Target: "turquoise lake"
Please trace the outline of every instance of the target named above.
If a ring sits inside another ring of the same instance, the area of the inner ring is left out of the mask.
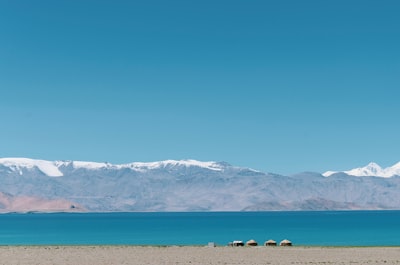
[[[180,213],[95,213],[9,214],[0,214],[0,245],[98,245],[102,244],[113,245],[204,245],[211,241],[221,245],[226,245],[229,241],[254,239],[261,244],[268,239],[273,239],[279,242],[284,239],[289,239],[296,245],[351,246],[400,246],[400,211],[326,211],[316,212],[202,212]]]

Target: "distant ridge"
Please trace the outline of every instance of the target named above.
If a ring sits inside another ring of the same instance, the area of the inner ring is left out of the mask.
[[[104,163],[80,161],[54,161],[38,160],[26,158],[0,158],[0,165],[8,167],[12,170],[19,170],[23,168],[28,169],[36,168],[46,175],[52,177],[59,177],[64,175],[59,168],[72,167],[75,169],[81,168],[89,170],[96,170],[108,168],[111,169],[120,169],[129,168],[139,170],[147,170],[172,167],[189,167],[194,166],[202,168],[206,168],[212,170],[222,170],[222,168],[230,165],[225,162],[204,162],[193,160],[169,160],[154,162],[134,162],[126,164],[118,164]]]
[[[365,167],[342,172],[329,172],[322,174],[310,172],[305,172],[289,176],[263,172],[244,167],[237,167],[224,162],[205,162],[194,160],[168,160],[156,162],[136,162],[117,165],[109,163],[74,161],[50,161],[25,158],[0,158],[0,212],[22,212],[87,211],[91,212],[130,211],[266,211],[337,210],[400,209],[400,179],[398,175],[399,163],[389,168],[382,169],[379,165],[372,163]]]
[[[363,177],[366,176],[373,176],[378,177],[389,178],[395,176],[400,176],[400,162],[399,162],[394,165],[390,167],[385,168],[381,168],[377,163],[372,162],[370,163],[364,167],[357,168],[346,171],[328,171],[322,174],[327,177],[332,175],[336,173],[344,173],[353,176]]]

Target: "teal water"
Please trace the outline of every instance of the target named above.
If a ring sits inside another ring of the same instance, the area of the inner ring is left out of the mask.
[[[0,245],[44,245],[48,244],[65,245],[97,245],[102,244],[119,245],[203,245],[209,242],[215,242],[220,245],[226,245],[229,241],[254,239],[260,243],[270,239],[278,241],[288,238],[296,245],[356,246],[400,246],[400,211],[324,211],[320,212],[213,212],[177,213],[91,213],[79,214],[75,213],[31,214],[0,214]]]

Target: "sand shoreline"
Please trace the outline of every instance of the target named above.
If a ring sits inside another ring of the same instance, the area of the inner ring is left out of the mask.
[[[0,246],[0,264],[39,264],[43,265],[52,264],[68,265],[91,264],[103,265],[118,264],[189,264],[193,265],[208,264],[236,264],[247,265],[270,264],[373,264],[400,264],[400,247],[280,247],[221,247],[193,246]]]

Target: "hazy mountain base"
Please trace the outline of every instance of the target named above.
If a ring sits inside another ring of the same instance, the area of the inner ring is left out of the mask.
[[[37,168],[21,168],[17,171],[0,164],[0,190],[14,201],[21,201],[17,204],[0,202],[2,211],[146,211],[239,211],[284,210],[338,210],[373,209],[400,209],[400,177],[385,178],[367,177],[354,177],[341,173],[326,177],[316,173],[304,173],[292,176],[268,174],[246,168],[234,167],[225,163],[221,163],[218,170],[203,167],[196,165],[165,164],[161,166],[144,169],[106,167],[102,168],[76,168],[72,165],[62,166],[58,169],[64,174],[59,177],[49,177]],[[20,198],[32,198],[23,200]]]
[[[6,193],[0,192],[0,213],[17,212],[84,212],[85,210],[82,206],[78,205],[66,200],[62,199],[45,199],[37,197],[24,196],[20,196],[16,197]]]
[[[288,202],[270,202],[262,203],[255,205],[247,207],[242,210],[247,211],[269,211],[292,210],[305,210],[309,211],[318,210],[333,210],[331,209],[340,210],[359,210],[363,208],[353,203],[339,202],[332,201],[330,200],[326,200],[322,198],[316,198],[314,199],[310,199],[302,201]]]

